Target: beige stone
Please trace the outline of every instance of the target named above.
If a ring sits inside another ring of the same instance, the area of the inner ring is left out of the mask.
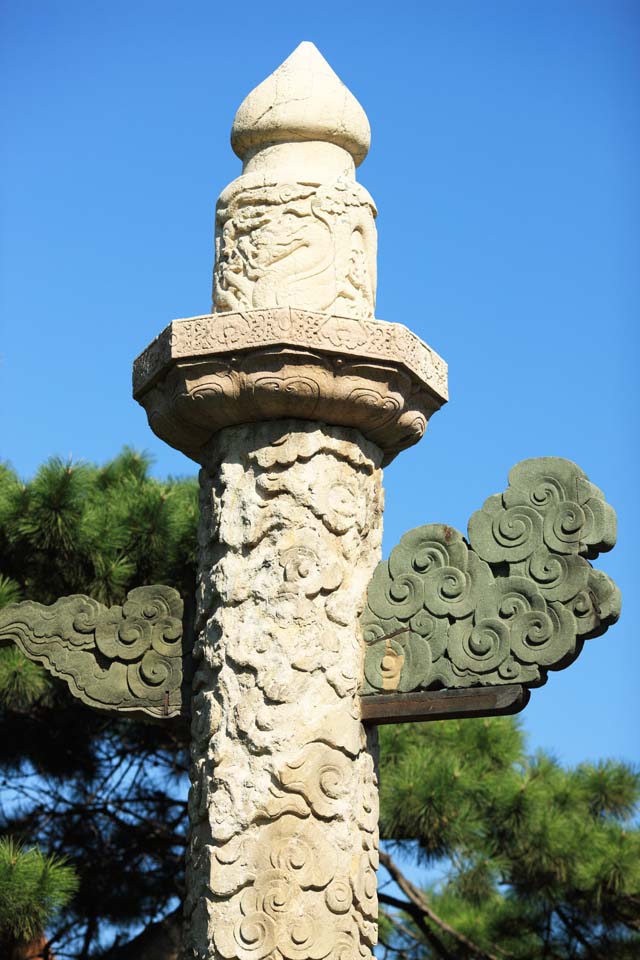
[[[277,955],[287,960],[321,960],[326,957],[369,957],[376,938],[377,796],[372,746],[359,720],[358,695],[363,655],[356,625],[367,585],[380,554],[382,503],[380,451],[355,431],[296,421],[229,427],[218,434],[201,477],[198,669],[194,681],[186,939],[186,956],[203,960],[249,960]]]
[[[239,423],[294,417],[357,429],[382,449],[384,464],[423,436],[430,416],[447,400],[447,368],[443,360],[405,326],[375,319],[376,275],[375,203],[355,178],[355,167],[365,158],[371,138],[365,112],[314,46],[306,41],[269,77],[247,96],[237,112],[232,131],[232,145],[243,161],[243,173],[220,194],[216,215],[216,250],[212,314],[175,321],[135,360],[134,395],[145,408],[153,431],[164,440],[201,463],[217,430]]]
[[[349,154],[356,166],[363,161],[369,149],[371,135],[368,120],[362,107],[339,78],[312,42],[304,41],[293,52],[270,76],[249,93],[238,109],[232,126],[231,143],[235,152],[243,161],[252,163],[258,151],[270,148],[272,144],[306,142],[334,144]]]
[[[447,399],[447,364],[405,326],[376,319],[376,205],[354,176],[369,147],[369,127],[363,110],[311,43],[305,43],[244,100],[233,123],[232,145],[243,161],[243,173],[222,192],[217,208],[212,314],[175,321],[136,359],[133,389],[156,435],[202,464],[197,659],[192,701],[191,828],[187,860],[186,955],[191,960],[367,960],[376,941],[377,791],[373,743],[360,722],[359,701],[363,654],[358,618],[380,550],[382,506],[381,467],[423,436],[429,418]]]
[[[225,189],[218,200],[216,216],[216,260],[214,269],[213,312],[289,307],[373,319],[375,307],[377,238],[374,222],[376,207],[369,193],[355,181],[355,166],[365,158],[370,142],[369,124],[362,108],[312,43],[305,42],[270,76],[247,96],[236,113],[231,135],[232,147],[243,160],[243,174]]]
[[[383,449],[385,465],[401,450],[420,440],[431,415],[447,397],[447,366],[441,358],[403,325],[282,308],[274,310],[212,315],[174,321],[134,362],[134,394],[146,409],[152,429],[161,438],[201,463],[213,433],[230,424],[295,416],[355,428]]]

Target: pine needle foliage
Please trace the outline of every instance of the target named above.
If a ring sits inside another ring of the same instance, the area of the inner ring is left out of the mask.
[[[68,903],[77,889],[78,882],[74,869],[62,858],[54,856],[45,857],[35,848],[25,849],[9,838],[0,840],[0,946],[8,947],[13,941],[28,941],[35,937],[60,909]]]
[[[192,593],[195,580],[195,550],[197,519],[197,485],[195,479],[159,481],[149,476],[150,458],[126,447],[118,457],[101,467],[53,458],[45,463],[30,482],[24,485],[5,463],[0,470],[0,542],[2,546],[0,573],[14,582],[24,598],[49,603],[61,595],[85,592],[108,605],[121,602],[130,588],[158,581]]]
[[[18,602],[21,598],[21,591],[18,583],[10,578],[0,574],[0,609],[10,604]]]
[[[456,958],[497,956],[520,960],[576,960],[640,955],[640,833],[633,820],[640,798],[640,775],[626,764],[609,761],[566,769],[545,753],[527,757],[522,730],[513,717],[382,728],[381,831],[397,851],[426,866],[437,867],[446,879],[424,892],[437,917],[476,944],[483,954],[470,950],[432,923],[450,954]],[[387,940],[387,956],[411,950],[416,960],[447,957],[424,938],[409,913],[404,918],[405,931]]]
[[[0,867],[0,923],[7,924],[7,936],[26,940],[49,924],[48,932],[57,937],[55,955],[87,957],[100,950],[101,930],[114,927],[123,931],[173,907],[181,890],[186,821],[186,738],[185,731],[101,716],[73,699],[65,686],[10,646],[0,649],[0,768],[3,788],[0,827],[7,834]],[[85,593],[108,605],[122,602],[130,588],[148,583],[163,583],[177,588],[188,603],[194,597],[198,506],[197,482],[194,478],[159,481],[149,476],[150,458],[126,447],[120,455],[102,467],[52,458],[25,484],[7,464],[0,464],[0,605],[30,599],[47,604],[66,594]],[[69,866],[57,857],[61,851],[69,857]]]
[[[0,706],[15,712],[22,712],[27,711],[38,702],[45,701],[50,692],[52,686],[46,672],[36,663],[25,658],[15,646],[8,646],[0,649]]]

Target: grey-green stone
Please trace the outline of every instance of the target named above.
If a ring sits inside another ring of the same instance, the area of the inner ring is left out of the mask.
[[[41,663],[54,675],[64,680],[73,694],[89,706],[103,710],[157,718],[176,716],[181,713],[183,698],[183,602],[176,590],[167,586],[156,585],[139,587],[130,591],[124,604],[108,607],[87,596],[79,595],[63,597],[49,607],[29,600],[0,609],[0,643],[13,641],[28,658]]]
[[[469,542],[457,531],[443,524],[429,524],[409,531],[374,573],[361,619],[366,645],[363,696],[386,692],[518,682],[530,686],[544,683],[548,670],[565,668],[578,655],[586,638],[600,635],[618,619],[621,603],[619,590],[606,574],[593,569],[588,559],[614,547],[616,530],[615,512],[576,464],[558,457],[523,460],[510,471],[507,491],[490,497],[469,521]]]

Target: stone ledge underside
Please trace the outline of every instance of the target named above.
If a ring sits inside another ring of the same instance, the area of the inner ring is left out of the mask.
[[[222,355],[178,361],[138,399],[146,411],[150,427],[160,438],[199,463],[205,463],[212,437],[223,428],[240,424],[296,419],[353,428],[379,447],[383,454],[383,465],[387,464],[402,450],[418,442],[425,432],[429,418],[442,404],[397,365],[357,359],[347,362],[341,358],[301,350],[267,348],[250,351],[231,357]]]

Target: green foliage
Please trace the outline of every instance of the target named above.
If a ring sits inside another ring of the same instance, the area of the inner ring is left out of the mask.
[[[487,953],[521,960],[625,957],[640,948],[640,833],[632,821],[640,796],[640,775],[624,764],[611,761],[565,769],[544,753],[527,758],[519,725],[512,717],[383,728],[380,735],[383,770],[381,796],[381,833],[422,864],[446,870],[446,880],[427,891],[427,898],[436,915]],[[419,949],[408,934],[387,938],[386,942],[400,950],[410,943],[417,958],[432,958],[443,956],[420,936],[411,917],[406,923],[419,940]],[[433,926],[456,957],[474,957],[448,934]]]
[[[11,940],[26,941],[36,936],[53,917],[58,910],[69,902],[78,887],[78,881],[74,870],[61,858],[53,856],[45,857],[36,848],[24,849],[10,839],[0,839],[0,945]]]
[[[18,602],[21,598],[21,593],[19,585],[15,581],[10,578],[0,574],[0,609],[10,604]]]
[[[149,458],[127,448],[105,467],[77,464],[53,458],[43,465],[29,484],[23,484],[5,464],[0,469],[0,513],[1,575],[12,580],[24,598],[50,603],[62,595],[85,592],[108,605],[122,601],[129,588],[159,581],[191,594],[195,583],[195,550],[197,519],[197,482],[193,479],[161,482],[149,477]]]
[[[172,907],[181,890],[186,818],[186,733],[178,727],[152,726],[96,714],[72,699],[66,688],[12,647],[0,649],[0,767],[5,774],[0,824],[5,833],[39,847],[22,851],[10,846],[1,896],[8,912],[16,918],[13,935],[28,936],[53,919],[53,933],[66,930],[55,952],[97,951],[105,923],[124,929]],[[86,593],[108,605],[121,602],[130,588],[154,582],[175,586],[188,601],[194,599],[198,497],[196,479],[158,481],[149,476],[149,458],[128,449],[104,467],[79,465],[53,458],[26,484],[6,465],[0,464],[0,606],[29,598],[47,604],[64,595]],[[64,851],[75,868],[40,854],[39,850]],[[64,916],[56,917],[54,907],[65,906]],[[70,902],[76,875],[79,888]]]
[[[52,684],[46,671],[36,663],[27,659],[13,645],[0,649],[0,706],[17,712],[27,710],[37,702],[45,699],[51,691]]]

